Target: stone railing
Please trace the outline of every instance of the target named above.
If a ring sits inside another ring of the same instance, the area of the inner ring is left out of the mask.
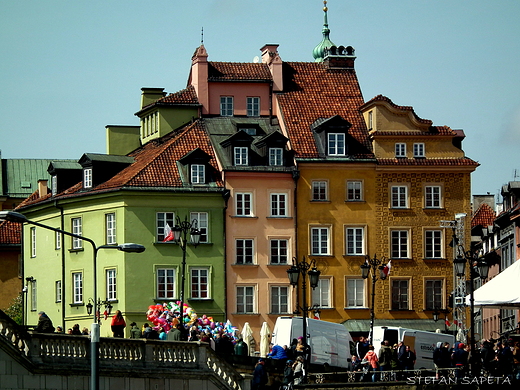
[[[99,347],[99,371],[101,376],[125,376],[131,371],[133,376],[151,377],[159,375],[171,377],[191,377],[195,379],[206,379],[215,383],[218,388],[223,388],[240,390],[244,388],[243,384],[244,380],[231,364],[217,356],[207,343],[195,342],[179,342],[138,339],[100,338]],[[89,336],[76,336],[60,334],[54,334],[28,333],[16,324],[4,313],[0,312],[0,337],[13,346],[34,365],[34,370],[41,373],[50,370],[56,373],[66,373],[71,371],[88,376],[91,362],[90,340]]]

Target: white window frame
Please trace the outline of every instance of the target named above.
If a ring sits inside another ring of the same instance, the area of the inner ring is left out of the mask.
[[[270,314],[278,315],[289,314],[290,300],[290,285],[270,285]]]
[[[211,299],[211,295],[210,293],[211,289],[210,280],[211,282],[210,271],[210,267],[190,267],[190,295],[191,299],[199,299],[197,300]]]
[[[223,116],[228,117],[232,117],[234,113],[234,107],[233,96],[221,96],[220,99],[220,115]]]
[[[327,133],[327,148],[329,156],[345,156],[345,133]]]
[[[366,308],[366,282],[364,279],[360,278],[347,277],[345,281],[345,285],[346,299],[345,297],[346,308]]]
[[[283,164],[283,148],[278,148],[272,147],[274,148],[269,148],[269,165],[272,166],[282,166]]]
[[[324,180],[313,180],[311,186],[311,200],[314,201],[329,201],[328,181]]]
[[[248,217],[253,216],[253,192],[235,192],[235,216],[244,216]]]
[[[62,241],[62,233],[56,231],[55,234],[55,249],[57,250],[61,249]],[[60,229],[59,226],[58,229]]]
[[[444,279],[432,279],[425,279],[424,282],[425,311],[426,310],[444,309]]]
[[[200,235],[199,243],[209,243],[209,216],[207,212],[190,212],[190,220],[192,221],[197,220],[197,228],[199,229]]]
[[[330,240],[331,234],[329,226],[315,226],[310,228],[310,238],[309,242],[311,243],[310,247],[310,251],[311,255],[331,255],[330,244]]]
[[[233,148],[234,158],[234,165],[237,166],[247,166],[248,164],[248,147],[235,147]]]
[[[175,218],[175,213],[170,211],[166,211],[162,212],[156,212],[156,222],[157,230],[156,232],[157,242],[163,242],[166,235],[165,231],[166,227],[166,224],[169,224],[170,228],[174,227],[176,223]]]
[[[106,277],[105,276],[106,284],[106,297],[109,301],[113,301],[117,300],[117,272],[115,268],[108,268],[110,269],[106,269],[105,273]]]
[[[38,307],[37,296],[37,282],[34,278],[31,282],[31,309],[32,311],[36,311]]]
[[[256,313],[256,286],[252,285],[240,285],[236,287],[236,314],[252,314]]]
[[[402,158],[406,157],[406,143],[395,143],[395,157],[398,158]]]
[[[72,275],[73,285],[72,283],[73,291],[73,303],[76,304],[82,304],[83,302],[83,272],[79,271],[77,272],[73,272]]]
[[[63,281],[59,280],[55,282],[55,300],[57,303],[62,301],[62,282]]]
[[[348,180],[347,183],[347,202],[363,201],[364,197],[363,196],[363,182],[360,180]]]
[[[92,177],[92,168],[84,168],[83,171],[83,184],[84,188],[92,188],[93,184]]]
[[[428,259],[443,259],[443,237],[444,231],[440,229],[424,229],[424,257]]]
[[[246,98],[247,110],[247,116],[250,117],[256,117],[260,116],[260,97],[248,97]]]
[[[54,196],[57,194],[57,175],[52,175],[51,180],[51,195]]]
[[[390,204],[391,208],[398,208],[405,209],[409,208],[408,191],[408,185],[392,185],[390,189]]]
[[[288,204],[289,198],[287,193],[270,193],[270,217],[288,217]]]
[[[105,214],[106,237],[106,244],[108,245],[112,245],[117,243],[116,236],[116,215],[114,212],[110,213]]]
[[[438,185],[426,185],[424,188],[424,203],[425,201],[424,208],[442,208],[442,187]]]
[[[390,257],[393,259],[410,259],[410,231],[407,229],[392,229],[390,232]]]
[[[410,279],[396,278],[392,278],[390,282],[391,284],[391,301],[390,299],[391,310],[410,310],[410,305],[412,300],[411,297],[411,283]],[[404,300],[399,299],[398,301],[398,306],[394,306],[394,302],[396,302],[397,300],[393,298],[395,297],[396,289],[398,289],[399,298],[404,294],[406,299]],[[401,290],[403,289],[404,284],[406,284],[406,292],[407,293],[403,294]],[[395,286],[396,283],[399,283],[399,286]]]
[[[289,257],[289,240],[285,239],[271,238],[269,241],[269,245],[270,253],[269,260],[270,264],[279,265],[287,265]]]
[[[191,164],[190,169],[190,180],[192,184],[205,184],[205,165],[201,164]]]
[[[423,143],[414,143],[413,146],[413,154],[415,158],[421,158],[425,157],[425,144]]]
[[[255,263],[255,244],[254,239],[250,238],[236,238],[235,241],[235,264],[240,265],[251,265]]]
[[[35,227],[31,227],[30,230],[31,256],[31,258],[35,258],[37,253],[36,250],[37,250],[36,243],[36,229]]]
[[[373,128],[373,112],[372,110],[368,112],[368,130],[372,130]]]
[[[80,217],[73,217],[75,218],[71,218],[72,232],[74,234],[80,236],[82,236],[82,218]],[[83,247],[83,240],[77,237],[72,237],[72,249],[77,250],[82,249]]]
[[[157,267],[156,270],[156,295],[157,299],[172,299],[176,297],[177,291],[177,269],[172,267]],[[168,288],[169,284],[173,287]]]
[[[345,251],[346,255],[353,256],[366,255],[365,246],[365,226],[345,226]]]
[[[312,306],[316,305],[320,308],[332,308],[332,276],[320,276],[317,287],[314,289],[312,289]]]

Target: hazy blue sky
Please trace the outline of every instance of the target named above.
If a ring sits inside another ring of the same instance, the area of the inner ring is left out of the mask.
[[[196,1],[134,0],[117,1],[83,0],[0,0],[0,147],[3,158],[80,158],[84,152],[105,153],[105,126],[111,124],[137,125],[141,87],[164,87],[168,93],[185,88],[188,78],[192,55],[201,41],[201,28],[204,27],[204,44],[212,61],[248,62],[261,53],[259,49],[266,43],[278,43],[282,61],[313,61],[312,50],[322,39],[323,12],[321,0],[201,0]],[[356,50],[356,69],[365,101],[381,93],[398,105],[413,106],[417,115],[434,123],[465,131],[466,139],[463,144],[466,154],[481,164],[473,175],[473,193],[497,193],[502,185],[520,176],[520,21],[520,0],[330,0],[328,4],[331,39],[336,45],[352,45]]]

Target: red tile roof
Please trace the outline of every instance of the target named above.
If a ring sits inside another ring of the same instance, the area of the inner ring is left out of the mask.
[[[200,105],[194,87],[191,85],[186,88],[177,92],[172,93],[153,102],[142,108],[138,113],[143,111],[151,107],[156,106],[161,106],[176,105],[174,106],[183,105]]]
[[[487,204],[483,202],[475,212],[472,217],[471,224],[472,227],[479,226],[487,227],[493,225],[496,215],[495,211]]]
[[[209,65],[208,70],[208,81],[272,81],[272,76],[267,64],[261,63],[242,63],[220,62],[208,62]]]
[[[201,121],[198,120],[178,131],[170,133],[162,138],[149,142],[129,155],[135,158],[135,162],[105,182],[87,192],[82,190],[82,182],[53,197],[57,199],[67,197],[111,191],[123,188],[132,188],[153,187],[180,188],[185,187],[181,179],[176,163],[183,156],[194,149],[199,148],[206,152],[211,157],[210,164],[217,170],[216,159],[208,137]],[[40,202],[48,198],[48,196],[42,199],[36,197],[25,202],[24,206]],[[223,187],[223,183],[220,179],[217,183],[217,187]]]
[[[359,109],[364,102],[355,71],[351,69],[328,69],[324,63],[291,63],[284,63],[284,91],[278,94],[282,114],[289,136],[292,147],[299,158],[318,158],[318,153],[310,125],[320,118],[327,118],[338,114],[352,124],[349,133],[362,145],[366,148],[367,155],[371,156],[371,145],[368,139],[368,132],[365,122]]]
[[[396,135],[401,136],[437,136],[442,135],[451,136],[455,136],[459,135],[459,133],[447,126],[431,126],[427,132],[418,130],[416,131],[410,131],[382,130],[384,131],[378,130],[377,132],[373,132],[373,136],[388,136],[395,137]]]
[[[464,157],[462,158],[444,158],[446,159],[438,158],[431,159],[429,158],[418,158],[414,159],[404,158],[381,158],[377,159],[378,165],[384,165],[407,166],[470,166],[477,167],[479,163],[469,158]]]
[[[2,221],[0,224],[0,245],[16,245],[21,243],[21,230],[22,224],[18,223],[6,221]]]

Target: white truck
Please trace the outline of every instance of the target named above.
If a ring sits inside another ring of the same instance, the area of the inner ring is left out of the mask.
[[[422,369],[434,369],[433,356],[433,352],[438,342],[447,342],[453,345],[455,341],[454,336],[448,334],[424,331],[398,327],[375,326],[373,333],[373,344],[375,348],[375,352],[379,354],[379,350],[381,346],[381,341],[388,340],[391,346],[402,341],[406,345],[410,346],[410,348],[416,355],[416,359],[415,368]]]
[[[354,344],[349,331],[341,324],[307,318],[307,342],[311,349],[310,364],[327,364],[332,367],[336,367],[347,368],[351,357],[351,350]],[[283,316],[277,318],[272,336],[272,341],[273,345],[290,346],[292,340],[297,338],[303,335],[303,317],[295,317]]]

